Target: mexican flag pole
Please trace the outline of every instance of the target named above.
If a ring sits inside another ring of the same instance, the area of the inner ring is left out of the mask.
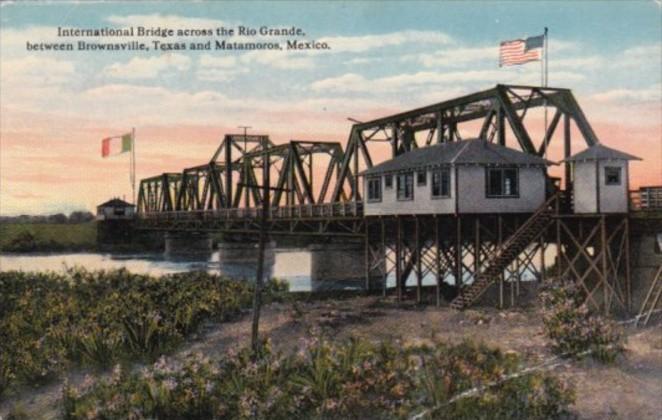
[[[135,205],[135,128],[132,128],[132,132],[121,135],[108,137],[103,139],[102,142],[101,154],[103,158],[125,153],[130,152],[129,168],[130,170],[130,180],[132,191],[133,202]]]
[[[135,169],[136,165],[135,156],[135,128],[132,128],[131,135],[131,160],[130,158],[131,166],[131,175],[132,197],[132,204],[136,205],[136,182]]]

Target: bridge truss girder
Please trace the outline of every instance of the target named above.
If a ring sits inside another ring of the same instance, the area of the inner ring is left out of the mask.
[[[254,208],[262,205],[262,179],[264,166],[268,159],[270,186],[275,191],[271,200],[273,207],[315,204],[329,201],[330,191],[338,175],[344,157],[342,146],[336,142],[293,140],[284,144],[274,145],[267,136],[233,134],[225,136],[209,163],[185,169],[180,173],[169,173],[141,180],[138,198],[138,211],[142,213],[176,211],[214,210],[236,208]],[[318,182],[314,175],[314,162],[323,154],[329,162],[323,176]]]
[[[356,175],[362,170],[374,166],[368,149],[371,142],[388,142],[391,147],[391,158],[410,150],[435,144],[463,140],[458,125],[473,121],[481,121],[480,130],[466,138],[481,138],[503,145],[509,143],[505,127],[509,127],[514,136],[515,144],[509,146],[518,148],[525,152],[542,156],[546,151],[561,119],[564,119],[564,158],[571,155],[571,120],[575,123],[585,142],[590,146],[598,142],[597,137],[570,90],[558,88],[510,85],[498,85],[494,88],[390,116],[355,124],[351,129],[339,178],[332,195],[332,201],[340,201],[344,195],[355,201],[361,201],[361,186]],[[541,138],[534,138],[527,127],[525,118],[528,111],[546,105],[552,112],[552,117],[546,131]],[[570,179],[570,167],[566,164],[566,179]]]
[[[330,203],[361,202],[362,193],[358,175],[360,171],[373,166],[370,146],[378,142],[389,142],[391,158],[413,149],[463,139],[460,125],[474,121],[472,136],[517,148],[528,153],[544,156],[562,119],[563,121],[563,156],[571,155],[571,124],[573,120],[586,145],[593,145],[599,141],[570,90],[566,89],[531,86],[498,85],[491,89],[393,115],[353,125],[344,151],[339,143],[295,140],[285,144],[274,145],[266,135],[227,134],[208,163],[187,169],[178,174],[168,173],[141,181],[138,202],[138,213],[246,208],[256,208],[262,205],[261,185],[264,167],[268,164],[273,207]],[[529,110],[546,105],[552,110],[550,123],[542,136],[535,137],[527,127]],[[318,155],[326,155],[329,161],[322,177],[313,177],[313,169]],[[566,164],[566,190],[570,179],[570,166]],[[507,135],[507,127],[513,135]]]

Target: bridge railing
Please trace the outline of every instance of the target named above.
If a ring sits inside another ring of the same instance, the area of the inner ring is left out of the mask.
[[[662,211],[662,186],[652,186],[648,187],[642,187],[638,190],[630,191],[630,209],[633,211]]]
[[[270,209],[270,220],[299,219],[320,219],[361,217],[363,214],[363,203],[347,202],[349,203],[337,203],[315,204],[275,207]],[[253,220],[261,217],[261,207],[254,208],[231,208],[225,209],[203,210],[172,211],[160,212],[143,212],[138,214],[138,218],[152,220],[157,219],[162,221],[171,220],[237,220],[244,219]]]

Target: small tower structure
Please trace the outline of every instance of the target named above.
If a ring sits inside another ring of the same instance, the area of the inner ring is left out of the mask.
[[[630,160],[642,160],[637,157],[608,147],[600,143],[598,143],[582,151],[563,160],[572,164],[572,184],[574,212],[582,214],[591,213],[628,213],[629,169],[628,164]]]

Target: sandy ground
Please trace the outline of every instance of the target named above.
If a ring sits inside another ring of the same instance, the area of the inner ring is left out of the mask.
[[[442,307],[401,304],[373,297],[357,297],[349,299],[291,303],[276,303],[264,308],[261,324],[261,333],[270,337],[275,348],[289,352],[297,346],[299,339],[307,336],[312,328],[339,339],[356,335],[371,340],[401,340],[408,342],[427,340],[434,336],[454,341],[470,338],[498,346],[503,349],[518,352],[532,365],[551,357],[542,334],[540,316],[532,309],[525,309],[500,311],[490,308],[481,308],[458,312]],[[581,419],[662,419],[662,327],[658,324],[643,329],[625,328],[628,335],[627,354],[612,366],[605,366],[589,360],[568,363],[555,368],[555,372],[575,384],[577,391],[577,401],[573,409]],[[212,357],[219,356],[230,346],[247,345],[250,335],[251,316],[247,314],[232,322],[206,325],[201,333],[181,348],[173,357],[182,357],[191,352],[202,352]],[[39,418],[57,418],[62,381],[34,390],[25,390],[9,401],[0,404],[0,416],[5,416],[11,405],[18,402],[25,410]],[[82,381],[83,371],[69,374],[70,382]]]

